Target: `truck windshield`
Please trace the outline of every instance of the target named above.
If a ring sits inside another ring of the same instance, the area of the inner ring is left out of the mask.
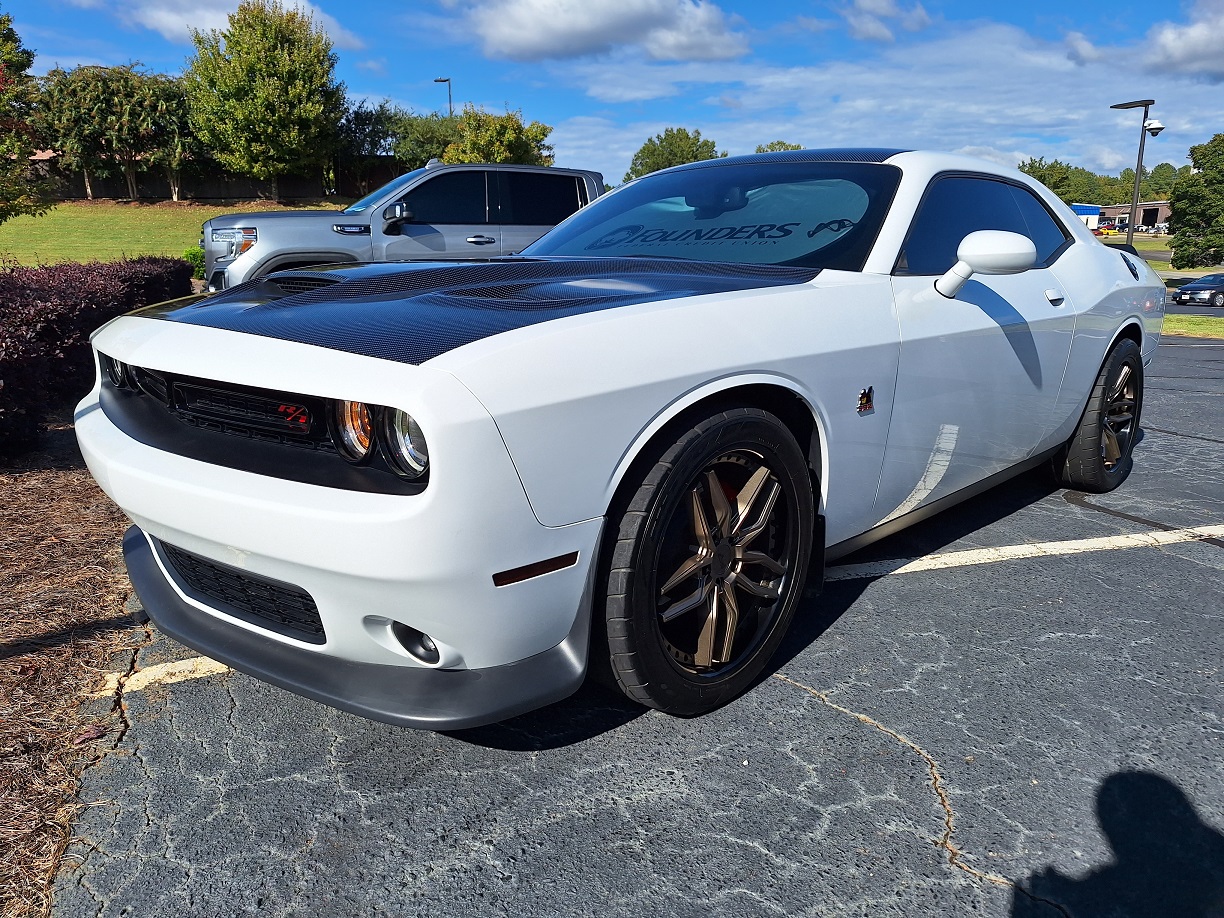
[[[523,256],[653,256],[696,260],[861,270],[900,181],[898,168],[875,163],[809,162],[793,160],[718,164],[646,176],[600,198],[522,251]]]
[[[425,171],[424,169],[417,169],[404,174],[394,179],[378,189],[365,196],[341,212],[347,214],[360,214],[372,205],[406,186]]]

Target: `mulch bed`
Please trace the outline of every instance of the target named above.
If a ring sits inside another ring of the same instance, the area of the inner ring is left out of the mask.
[[[72,834],[73,817],[83,804],[76,798],[81,771],[109,747],[105,737],[118,728],[118,718],[87,713],[79,701],[100,685],[118,650],[131,647],[136,636],[146,634],[123,608],[131,589],[121,563],[120,540],[127,521],[91,479],[76,446],[68,410],[53,421],[38,450],[0,465],[0,670],[0,914],[8,918],[29,918],[48,914],[53,875]]]

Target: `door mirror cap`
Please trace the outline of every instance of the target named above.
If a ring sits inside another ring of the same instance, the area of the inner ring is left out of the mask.
[[[971,233],[963,239],[957,250],[958,262],[947,273],[935,281],[935,288],[944,297],[953,298],[974,274],[995,275],[1017,274],[1028,270],[1036,264],[1036,250],[1032,241],[1021,234],[995,230],[984,230]]]
[[[413,214],[408,208],[407,204],[402,201],[397,201],[387,206],[384,210],[382,216],[383,219],[387,224],[408,222],[413,219]]]

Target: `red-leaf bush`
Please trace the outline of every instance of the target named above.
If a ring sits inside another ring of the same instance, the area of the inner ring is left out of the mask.
[[[8,266],[0,269],[0,455],[12,455],[34,445],[48,412],[86,394],[92,382],[94,369],[88,341],[90,333],[111,318],[141,306],[191,294],[192,265],[178,258],[143,257],[118,262],[85,264],[68,263],[35,268]]]

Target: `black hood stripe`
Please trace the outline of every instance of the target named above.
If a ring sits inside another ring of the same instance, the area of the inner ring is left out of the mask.
[[[816,277],[820,269],[697,262],[680,260],[551,258],[547,259],[511,259],[480,263],[392,265],[326,272],[295,272],[248,283],[194,303],[171,302],[141,310],[138,315],[320,346],[415,365],[482,338],[547,321],[634,304],[688,296],[805,283]],[[326,285],[286,295],[305,286],[288,283],[308,276]]]

